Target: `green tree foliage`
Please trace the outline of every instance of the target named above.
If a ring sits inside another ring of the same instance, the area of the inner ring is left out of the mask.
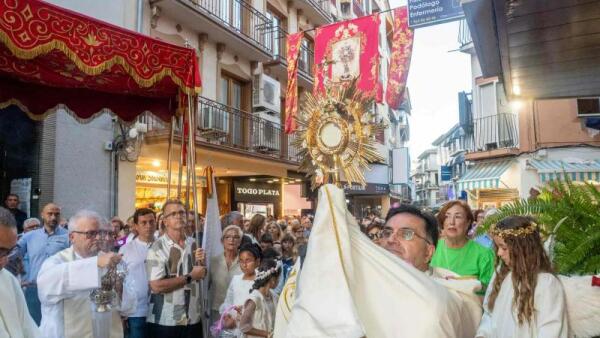
[[[525,200],[519,200],[500,208],[498,213],[486,219],[479,232],[485,232],[491,225],[508,216],[515,215],[525,215],[534,217],[537,221],[544,238],[554,238],[551,248],[551,255],[557,271],[562,274],[596,274],[600,272],[600,190],[590,183],[577,184],[568,179],[564,181],[552,181],[542,188],[541,193],[537,198]]]

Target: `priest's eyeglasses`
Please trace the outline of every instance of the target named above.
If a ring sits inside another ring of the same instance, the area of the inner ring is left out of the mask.
[[[109,238],[115,238],[115,236],[114,232],[110,231],[102,231],[104,230],[98,231],[93,230],[89,231],[84,231],[86,232],[80,231],[71,231],[74,233],[85,235],[86,239],[93,239],[97,237],[104,238],[102,239]]]
[[[15,245],[14,247],[10,248],[0,248],[0,258],[9,257],[11,257],[17,254],[18,250],[17,246]]]
[[[401,239],[407,241],[412,241],[415,237],[419,238],[423,240],[429,244],[433,244],[428,239],[416,233],[413,229],[407,228],[399,228],[397,232],[394,232],[394,229],[390,227],[385,227],[380,233],[380,237],[386,239],[390,238],[393,235],[395,239]]]

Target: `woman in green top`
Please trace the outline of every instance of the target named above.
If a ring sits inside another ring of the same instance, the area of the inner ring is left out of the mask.
[[[494,271],[494,254],[492,250],[486,248],[467,237],[468,230],[473,221],[473,216],[470,207],[464,201],[450,201],[443,206],[437,216],[438,222],[442,227],[443,239],[440,239],[437,246],[431,262],[431,266],[443,268],[451,271],[463,277],[473,277],[478,279],[482,284],[482,289],[481,294],[484,294],[486,288],[489,283]]]

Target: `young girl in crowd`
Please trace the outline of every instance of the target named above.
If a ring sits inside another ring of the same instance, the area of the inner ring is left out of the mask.
[[[496,337],[545,337],[566,338],[568,334],[568,327],[565,298],[562,284],[555,275],[549,259],[543,247],[538,226],[532,219],[520,216],[512,216],[504,219],[490,229],[497,251],[496,271],[488,288],[484,301],[484,314],[476,336],[485,338]]]
[[[278,285],[274,291],[278,294],[282,294],[281,293],[289,275],[289,274],[293,268],[297,254],[295,251],[295,240],[293,236],[286,233],[282,238],[281,242],[282,244],[281,255],[282,265],[282,269]]]
[[[250,288],[253,286],[255,278],[255,270],[260,264],[262,253],[260,247],[255,244],[246,244],[239,248],[238,262],[243,274],[233,276],[229,285],[224,302],[220,307],[219,311],[223,316],[223,327],[235,335],[237,331],[238,316],[245,301],[248,297]]]
[[[245,338],[257,338],[259,337],[270,338],[274,329],[275,313],[277,301],[277,296],[273,289],[277,286],[279,277],[281,270],[281,262],[270,259],[265,259],[261,264],[256,275],[249,298],[245,301],[240,322],[240,330],[244,335]]]

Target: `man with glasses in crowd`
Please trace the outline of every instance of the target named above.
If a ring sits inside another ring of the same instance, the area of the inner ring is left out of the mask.
[[[30,315],[22,292],[18,281],[13,275],[4,269],[9,260],[10,256],[17,251],[16,247],[17,239],[16,221],[10,211],[4,208],[0,207],[0,286],[1,284],[0,293],[0,337],[12,337],[35,338],[40,337],[40,333],[35,323]]]
[[[41,308],[36,281],[40,269],[45,260],[60,251],[69,247],[68,231],[58,226],[61,214],[61,210],[59,206],[53,203],[48,203],[42,210],[41,214],[43,225],[41,228],[25,233],[18,241],[19,256],[24,260],[28,262],[25,267],[25,275],[22,284],[29,311],[35,322],[39,325],[41,321]]]
[[[147,336],[146,326],[146,318],[148,310],[148,302],[149,288],[145,262],[150,245],[154,242],[154,234],[156,230],[156,216],[153,210],[146,208],[136,209],[133,218],[134,228],[138,234],[119,249],[119,253],[123,255],[123,260],[127,266],[128,273],[132,275],[135,286],[137,303],[136,308],[133,314],[127,318],[127,326],[126,330],[129,338],[142,338]]]
[[[149,337],[166,338],[202,338],[203,332],[201,320],[203,315],[200,280],[205,278],[207,270],[204,266],[204,251],[198,248],[193,238],[186,236],[185,229],[188,215],[182,202],[178,200],[168,200],[163,206],[162,210],[166,232],[150,246],[146,261],[146,266],[151,293],[147,318]]]
[[[111,225],[96,212],[85,210],[80,210],[69,221],[69,237],[71,246],[50,257],[43,263],[37,279],[43,315],[40,329],[44,338],[68,338],[93,337],[94,310],[90,298],[90,292],[101,287],[101,278],[108,268],[116,266],[121,260],[121,255],[113,252],[100,252],[99,248],[105,243],[112,244],[115,237]],[[120,307],[113,307],[110,314],[113,318],[110,322],[110,337],[122,337],[124,332],[119,311],[126,312],[133,306],[132,297],[126,288],[122,288]]]

